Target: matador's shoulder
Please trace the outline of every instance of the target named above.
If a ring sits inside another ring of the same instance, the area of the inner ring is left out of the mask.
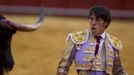
[[[69,33],[69,34],[67,38],[67,43],[70,42],[72,42],[74,44],[82,44],[86,42],[88,40],[89,32],[86,28],[85,30],[83,30],[76,32]]]
[[[120,40],[114,36],[109,34],[108,33],[108,37],[112,46],[116,49],[118,50],[122,49],[122,44]]]

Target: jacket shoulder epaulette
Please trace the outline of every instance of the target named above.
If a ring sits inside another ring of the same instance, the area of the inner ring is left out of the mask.
[[[88,39],[89,34],[88,30],[82,30],[78,32],[75,32],[69,33],[67,40],[67,44],[71,42],[75,44],[81,44],[85,43]]]
[[[108,35],[108,37],[112,46],[117,50],[118,50],[122,49],[122,45],[121,41],[117,38],[111,35]]]

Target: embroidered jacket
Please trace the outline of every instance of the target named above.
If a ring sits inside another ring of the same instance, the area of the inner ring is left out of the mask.
[[[126,72],[124,71],[120,61],[119,53],[121,48],[122,48],[121,41],[111,35],[107,33],[106,34],[106,39],[104,43],[105,47],[105,53],[104,52],[103,54],[105,54],[105,61],[107,63],[104,63],[102,56],[102,54],[103,53],[98,53],[95,57],[94,54],[94,45],[95,47],[94,43],[94,39],[91,34],[88,30],[82,30],[84,31],[70,33],[67,38],[67,48],[66,48],[63,56],[59,64],[57,71],[57,75],[67,75],[68,71],[69,71],[69,67],[70,67],[74,59],[75,63],[75,65],[77,70],[92,70],[105,71],[110,75],[126,75]]]

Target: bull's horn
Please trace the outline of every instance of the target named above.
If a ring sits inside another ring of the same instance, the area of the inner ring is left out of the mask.
[[[36,28],[40,28],[39,27],[44,20],[44,16],[45,10],[44,12],[44,7],[43,6],[41,7],[40,16],[36,23],[31,25],[19,24],[6,19],[4,19],[0,20],[1,25],[2,25],[11,29],[21,31],[32,31],[38,29]]]

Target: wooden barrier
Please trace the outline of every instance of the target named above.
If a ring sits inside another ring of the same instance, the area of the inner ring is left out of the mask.
[[[109,9],[110,7],[111,12],[113,17],[134,17],[133,12],[134,14],[134,0],[0,0],[0,12],[9,13],[37,13],[39,9],[40,6],[43,5],[45,6],[46,10],[46,14],[55,15],[59,15],[76,16],[87,16],[88,14],[89,8],[94,5],[103,5],[108,7]]]

